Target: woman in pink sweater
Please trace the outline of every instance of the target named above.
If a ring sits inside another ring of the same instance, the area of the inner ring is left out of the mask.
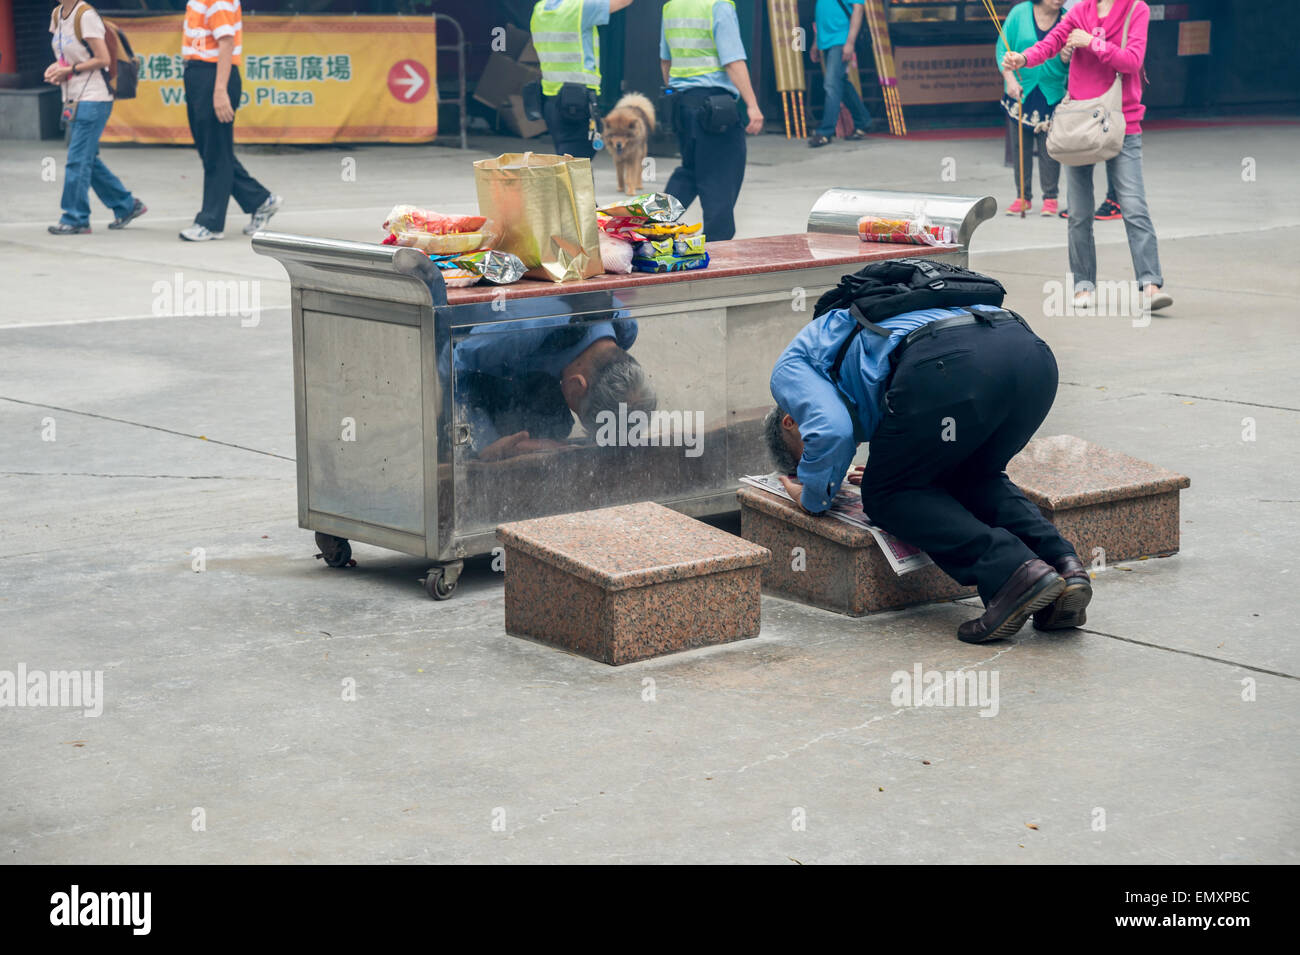
[[[1120,154],[1106,162],[1123,215],[1137,281],[1142,288],[1143,306],[1153,311],[1172,305],[1172,298],[1163,291],[1156,234],[1148,211],[1143,180],[1141,121],[1146,110],[1142,103],[1142,77],[1150,12],[1144,0],[1079,0],[1045,38],[1021,53],[1007,52],[1002,61],[1003,70],[1037,66],[1065,49],[1072,50],[1067,91],[1072,101],[1104,95],[1119,74],[1122,78],[1123,113],[1126,121],[1126,132]],[[1069,261],[1076,288],[1075,305],[1088,308],[1095,303],[1096,261],[1092,216],[1072,215],[1069,219]],[[1093,209],[1093,165],[1067,167],[1068,203],[1071,210]],[[1127,43],[1121,44],[1126,18],[1128,22]]]

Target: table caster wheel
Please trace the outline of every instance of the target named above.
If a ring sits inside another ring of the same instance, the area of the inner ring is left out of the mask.
[[[463,563],[459,561],[453,563],[429,569],[423,582],[426,591],[430,597],[436,600],[447,600],[455,593]]]
[[[356,566],[356,562],[352,558],[352,554],[349,542],[345,539],[322,533],[315,532],[315,542],[320,551],[315,556],[319,559],[323,559],[328,566],[339,568]]]

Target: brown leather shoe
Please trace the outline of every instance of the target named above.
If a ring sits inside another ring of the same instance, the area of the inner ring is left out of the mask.
[[[1070,553],[1059,558],[1052,563],[1066,581],[1066,588],[1054,602],[1034,613],[1034,628],[1041,630],[1053,630],[1079,627],[1086,623],[1086,608],[1093,596],[1089,573],[1075,553]]]
[[[962,624],[958,628],[958,639],[968,643],[982,643],[1011,636],[1019,630],[1030,615],[1056,600],[1066,588],[1066,582],[1058,572],[1042,560],[1034,558],[1021,565],[988,604],[982,616]]]

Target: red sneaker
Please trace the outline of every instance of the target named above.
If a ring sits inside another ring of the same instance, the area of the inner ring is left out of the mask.
[[[1121,219],[1122,215],[1121,208],[1118,202],[1107,198],[1097,209],[1095,215],[1095,219],[1101,221]]]
[[[1027,213],[1032,209],[1032,201],[1026,201],[1017,197],[1008,207],[1005,214],[1010,215],[1019,215],[1022,210]]]
[[[1047,217],[1054,217],[1059,215],[1058,201],[1055,199],[1045,199],[1043,203],[1040,215]]]

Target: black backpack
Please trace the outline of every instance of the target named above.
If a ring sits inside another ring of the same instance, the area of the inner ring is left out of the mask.
[[[864,327],[887,338],[893,332],[877,323],[889,318],[907,312],[931,308],[965,308],[978,304],[1001,307],[1005,296],[1005,288],[995,279],[961,267],[922,258],[900,258],[869,264],[857,272],[843,276],[838,285],[821,296],[814,307],[814,319],[835,308],[847,308],[859,324],[839,348],[831,369],[831,378],[836,379],[850,345]]]
[[[821,296],[814,309],[814,319],[835,308],[847,308],[861,326],[886,337],[892,332],[878,324],[885,319],[911,311],[933,308],[964,308],[978,304],[1001,307],[1006,293],[1004,287],[995,279],[962,267],[923,258],[899,258],[869,264],[857,272],[843,276],[838,285]]]

